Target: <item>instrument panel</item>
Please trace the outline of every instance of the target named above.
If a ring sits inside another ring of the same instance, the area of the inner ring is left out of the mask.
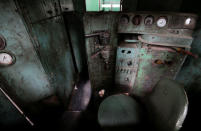
[[[84,18],[86,43],[86,47],[88,62],[88,66],[90,78],[93,89],[95,89],[95,93],[102,89],[106,92],[113,90],[117,93],[128,93],[137,96],[142,97],[151,92],[154,87],[161,78],[175,79],[187,56],[196,57],[190,50],[193,39],[192,35],[196,24],[197,16],[193,14],[171,13],[137,12],[131,13],[92,13],[86,14]]]
[[[148,34],[156,34],[160,35],[171,36],[186,37],[191,38],[191,36],[196,25],[197,16],[193,14],[170,13],[157,13],[149,12],[151,13],[146,12],[142,13],[138,12],[140,13],[124,13],[119,16],[118,29],[118,33],[129,33]]]

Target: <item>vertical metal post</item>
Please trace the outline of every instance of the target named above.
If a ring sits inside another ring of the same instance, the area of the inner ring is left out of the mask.
[[[101,0],[99,0],[99,4],[98,2],[99,6],[99,12],[101,8],[101,6],[100,8],[101,4]]]
[[[111,12],[113,7],[112,1],[110,1],[111,7]]]

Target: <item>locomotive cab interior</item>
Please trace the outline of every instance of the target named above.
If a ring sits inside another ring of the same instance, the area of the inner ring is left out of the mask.
[[[200,20],[201,10],[198,5],[197,1],[179,0],[169,0],[165,1],[155,0],[50,0],[0,0],[0,130],[48,130],[75,131],[86,130],[109,131],[142,131],[146,130],[161,131],[187,131],[195,129],[200,130],[199,119],[201,115],[199,104],[201,97],[201,67],[201,31]]]

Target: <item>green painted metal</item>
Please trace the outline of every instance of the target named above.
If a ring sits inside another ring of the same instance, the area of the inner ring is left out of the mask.
[[[148,47],[144,47],[140,49],[139,54],[138,70],[135,83],[133,89],[133,93],[139,96],[143,96],[151,92],[156,83],[162,78],[166,78],[173,79],[175,78],[183,63],[186,57],[185,55],[174,52],[165,51],[153,49],[149,49]],[[157,60],[166,61],[170,63],[171,64],[157,64],[155,63]]]
[[[40,110],[37,105],[31,104],[29,103],[35,103],[42,100],[47,97],[54,95],[59,96],[59,99],[63,100],[64,105],[68,105],[68,99],[76,82],[77,75],[76,68],[81,72],[83,65],[85,56],[79,54],[85,52],[80,50],[84,46],[78,46],[85,41],[79,34],[83,28],[80,23],[82,22],[80,13],[79,19],[73,16],[70,16],[76,20],[79,20],[80,28],[73,26],[69,30],[73,35],[69,36],[66,31],[66,27],[62,12],[66,12],[66,8],[71,11],[70,7],[66,7],[66,3],[71,3],[72,5],[72,1],[62,1],[55,0],[51,1],[47,0],[39,0],[31,1],[27,0],[11,1],[12,0],[6,1],[5,0],[0,2],[0,20],[0,34],[6,38],[7,45],[3,52],[8,52],[13,54],[17,61],[12,65],[8,67],[0,68],[1,75],[1,79],[6,90],[17,102],[21,106],[27,109],[26,111],[30,113],[33,111]],[[4,108],[0,109],[0,113],[13,111],[13,117],[19,118],[12,108],[12,107],[5,105],[7,107],[11,109],[9,111]],[[82,6],[84,10],[83,4],[78,5],[75,6],[76,11],[81,13],[82,9],[76,9]],[[71,47],[69,43],[70,40],[74,43],[71,51]],[[2,97],[1,102],[5,103]],[[68,36],[73,38],[69,40]],[[73,60],[74,58],[76,62],[74,64]],[[10,121],[5,121],[4,123],[9,122]],[[74,0],[73,3],[78,1]],[[76,54],[72,55],[75,51]]]
[[[135,47],[138,45],[134,44],[122,44],[117,47],[116,65],[115,80],[115,84],[117,87],[120,86],[122,87],[121,92],[127,93],[131,91],[135,82],[137,70],[138,68],[138,59],[139,49]]]
[[[20,16],[16,11],[16,7],[14,2],[11,0],[8,1],[6,0],[0,2],[0,34],[4,36],[6,40],[7,45],[4,51],[7,52],[7,51],[12,53],[16,57],[16,61],[12,66],[6,67],[1,67],[0,70],[1,76],[6,83],[8,83],[8,87],[5,87],[10,93],[15,95],[20,101],[24,103],[24,102],[27,103],[40,100],[53,94],[53,89],[44,70],[40,61],[37,56],[36,52],[33,46],[28,33]]]
[[[196,25],[197,17],[195,14],[185,13],[175,13],[159,12],[155,13],[149,12],[137,12],[133,13],[122,13],[122,15],[119,15],[119,20],[118,33],[122,33],[135,34],[133,33],[140,34],[145,34],[161,36],[172,37],[177,37],[189,39],[192,39],[193,29],[194,29]],[[165,27],[161,28],[158,27],[156,23],[157,23],[157,20],[162,16],[166,16],[167,18],[167,23]],[[151,26],[147,25],[145,25],[145,19],[147,16],[151,16],[150,15],[154,17],[154,21],[152,25]],[[133,20],[134,16],[139,15],[140,13],[141,19],[139,25],[137,25],[133,24]],[[191,25],[187,26],[186,27],[184,23],[187,18],[192,18],[192,20]],[[122,17],[123,19],[125,15],[127,18],[127,23],[123,23]]]
[[[71,93],[73,87],[76,81],[75,79],[76,75],[74,67],[75,65],[73,63],[71,51],[69,43],[69,39],[66,30],[63,18],[61,14],[61,9],[58,1],[56,0],[55,1],[41,0],[34,1],[20,0],[18,3],[22,15],[27,25],[29,31],[34,41],[33,43],[43,67],[47,74],[52,86],[56,90],[57,94],[63,101],[67,101]]]
[[[142,35],[142,39],[151,43],[155,43],[159,45],[166,46],[173,46],[180,47],[191,48],[191,43],[192,45],[193,38],[186,38],[170,37],[155,36],[153,35]]]
[[[90,80],[92,85],[92,88],[95,89],[94,93],[97,94],[97,90],[98,91],[102,89],[106,89],[106,93],[108,90],[112,89],[114,80],[115,66],[116,53],[117,41],[117,37],[116,30],[117,24],[115,20],[117,16],[117,14],[109,13],[111,14],[105,13],[101,14],[91,13],[90,14],[86,14],[84,18],[85,35],[104,30],[108,31],[112,34],[111,35],[109,39],[109,43],[104,44],[106,45],[101,45],[101,43],[97,43],[95,44],[96,37],[85,38],[85,42],[86,48],[88,67]],[[94,58],[90,57],[99,50],[103,48],[103,47],[107,48],[103,50],[103,52],[107,52],[107,56],[109,60],[108,64],[105,63],[103,58],[103,54],[100,54]],[[109,66],[109,69],[106,68],[106,66]]]
[[[95,11],[93,12],[102,11],[120,11],[121,9],[120,4],[120,0],[85,0],[86,2],[86,11]],[[105,7],[101,6],[105,4],[109,4],[111,5],[111,6],[107,7]],[[111,7],[113,6],[111,4],[115,4],[120,6],[118,7]]]
[[[100,11],[101,9],[99,7],[99,1],[97,0],[86,0],[86,11]]]
[[[98,112],[98,121],[102,128],[108,130],[115,130],[119,131],[121,130],[125,130],[127,131],[128,129],[133,130],[135,130],[135,126],[139,124],[141,122],[142,118],[142,109],[138,103],[132,97],[120,94],[121,95],[113,95],[106,98],[100,105]]]
[[[116,69],[115,80],[116,86],[120,86],[124,89],[128,92],[131,92],[137,96],[144,96],[148,93],[151,92],[156,83],[163,77],[168,77],[166,78],[174,79],[177,73],[180,69],[184,60],[185,60],[186,56],[173,51],[168,50],[164,47],[150,46],[145,45],[142,43],[122,43],[118,48],[117,52]],[[169,64],[157,64],[156,62],[157,60],[169,62]],[[129,50],[131,52],[128,54]]]
[[[86,49],[88,61],[88,65],[89,71],[92,87],[98,90],[102,89],[111,90],[119,90],[120,87],[123,92],[125,92],[129,86],[130,87],[131,93],[137,96],[144,96],[151,91],[156,84],[162,77],[171,79],[175,79],[176,76],[186,58],[186,54],[179,53],[171,48],[175,46],[182,47],[190,47],[192,40],[192,30],[183,30],[184,27],[179,27],[180,31],[186,32],[186,34],[168,35],[160,36],[161,32],[165,32],[175,27],[170,24],[165,28],[156,30],[155,24],[152,29],[151,27],[147,28],[142,25],[144,24],[138,25],[142,28],[134,28],[134,26],[129,26],[129,28],[125,25],[118,21],[121,15],[117,13],[107,13],[103,14],[93,13],[89,13],[85,15],[84,21],[85,31],[85,35],[89,36],[89,35],[99,31],[107,31],[113,36],[117,36],[117,32],[113,31],[117,28],[121,30],[119,36],[123,35],[128,33],[128,29],[133,31],[129,32],[129,33],[140,34],[151,34],[149,35],[142,36],[143,39],[146,39],[147,43],[143,42],[140,38],[136,43],[119,43],[119,50],[117,50],[116,70],[115,87],[114,86],[114,77],[115,73],[113,71],[105,69],[105,65],[103,57],[104,52],[113,45],[113,50],[116,50],[117,43],[116,38],[111,37],[108,44],[104,45],[96,41],[96,37],[92,37],[86,38]],[[132,58],[132,53],[128,56],[119,51],[124,49],[126,53],[126,51],[130,50],[136,52],[135,56],[131,59],[135,66],[132,69],[126,65],[131,56]],[[114,67],[114,61],[115,57],[109,57],[109,61],[111,67]],[[104,47],[105,47],[96,57],[92,57],[94,53]],[[172,46],[172,47],[162,46],[164,42],[173,43],[167,46]],[[109,50],[109,55],[113,56],[115,51]],[[151,43],[157,42],[162,43],[160,46]],[[156,64],[158,60],[164,62],[160,64]],[[133,71],[133,73],[130,77],[129,71]],[[171,14],[173,15],[180,16],[179,14]],[[170,19],[169,23],[171,23],[173,19]],[[115,23],[119,22],[118,27]],[[153,37],[158,39],[154,41]],[[132,16],[131,12],[128,16]],[[171,18],[170,14],[167,15]],[[114,23],[111,25],[109,24]]]
[[[87,65],[86,58],[85,47],[84,32],[83,19],[82,15],[72,12],[67,12],[69,13],[65,13],[64,17],[68,31],[70,41],[72,45],[72,50],[74,55],[77,68],[79,74],[80,73],[81,73]]]
[[[192,52],[197,55],[198,55],[198,58],[195,58],[191,56],[188,56],[184,65],[181,69],[181,70],[176,78],[177,81],[184,85],[186,90],[192,95],[194,95],[190,93],[194,93],[196,94],[200,92],[201,86],[200,79],[201,77],[200,73],[201,58],[200,60],[201,53],[200,46],[201,38],[199,36],[201,35],[201,31],[199,27],[196,32],[194,34],[194,40],[192,44],[191,52]]]
[[[154,126],[156,131],[178,131],[182,127],[184,120],[186,117],[188,109],[188,99],[185,91],[183,86],[172,80],[166,79],[161,79],[154,88],[153,92],[146,96],[143,103],[144,103],[148,111],[150,121]]]

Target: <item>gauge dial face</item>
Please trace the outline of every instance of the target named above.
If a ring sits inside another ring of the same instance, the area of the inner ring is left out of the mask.
[[[133,19],[132,21],[134,25],[140,25],[142,17],[140,15],[136,15]]]
[[[6,66],[12,64],[13,63],[13,59],[11,55],[7,53],[0,53],[0,65]]]
[[[120,19],[120,23],[123,24],[128,24],[129,22],[129,16],[125,15],[122,15]]]
[[[192,20],[191,18],[187,18],[185,21],[185,25],[190,25]]]
[[[147,16],[145,19],[144,23],[146,24],[144,25],[152,25],[154,22],[154,17],[152,16]]]
[[[167,23],[167,19],[164,17],[162,17],[158,19],[157,24],[158,27],[165,27]]]

